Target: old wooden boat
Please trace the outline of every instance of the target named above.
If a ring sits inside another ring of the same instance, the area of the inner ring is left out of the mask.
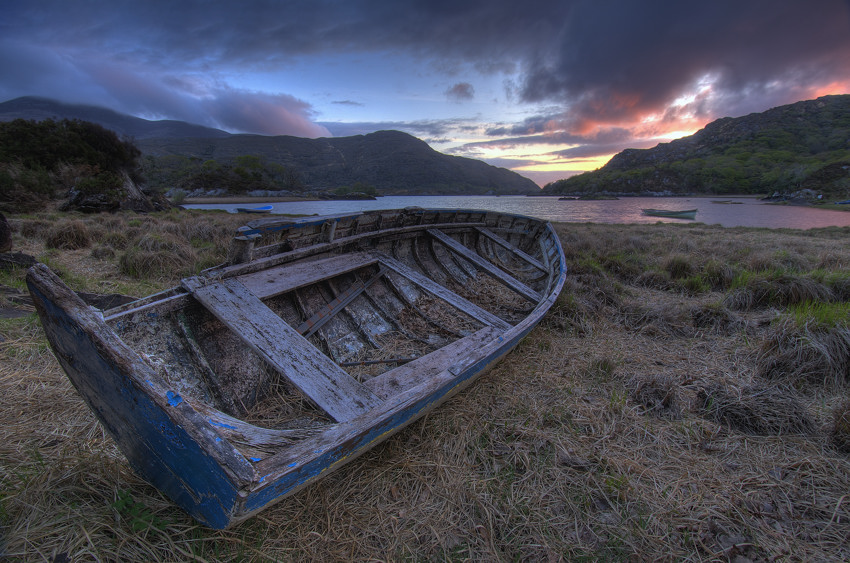
[[[670,218],[695,219],[697,209],[678,210],[654,209],[650,208],[642,210],[643,214],[651,216],[663,217]]]
[[[88,306],[43,264],[29,270],[27,282],[50,344],[69,378],[138,473],[202,523],[215,528],[227,527],[290,495],[390,436],[451,396],[509,351],[538,323],[555,300],[565,280],[564,254],[552,225],[533,218],[484,211],[407,209],[299,219],[258,220],[239,231],[228,263],[182,281],[179,287],[102,312]]]

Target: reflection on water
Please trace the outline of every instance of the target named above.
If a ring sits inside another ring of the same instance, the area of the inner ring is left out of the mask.
[[[482,209],[526,215],[559,222],[634,223],[654,223],[658,222],[691,223],[695,221],[646,216],[641,213],[643,208],[676,209],[697,209],[696,222],[732,227],[737,226],[804,229],[833,226],[850,226],[850,212],[835,211],[806,207],[766,204],[755,198],[624,198],[617,200],[585,201],[573,200],[561,201],[558,197],[492,196],[385,196],[373,201],[319,201],[274,203],[272,213],[307,215],[317,214],[322,215],[380,209],[390,209],[414,206],[433,208],[457,208]],[[184,205],[189,208],[234,210],[238,207],[246,207],[245,203],[233,204]],[[715,201],[736,202],[722,204]]]

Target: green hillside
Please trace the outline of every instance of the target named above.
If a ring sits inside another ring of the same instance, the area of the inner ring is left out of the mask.
[[[616,194],[759,194],[788,193],[810,188],[830,199],[850,199],[850,95],[833,95],[780,107],[742,117],[718,119],[693,135],[647,149],[627,149],[616,155],[603,168],[549,184],[543,190],[550,194],[598,194],[604,192]]]

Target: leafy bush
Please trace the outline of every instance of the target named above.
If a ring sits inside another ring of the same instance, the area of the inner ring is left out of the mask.
[[[137,161],[141,153],[131,142],[120,140],[115,133],[96,124],[77,120],[46,120],[38,122],[19,119],[13,121],[0,123],[0,205],[4,210],[27,211],[37,209],[57,193],[65,193],[70,187],[87,194],[104,194],[108,197],[117,198],[118,190],[122,187],[121,172],[127,172],[132,178],[139,179]]]

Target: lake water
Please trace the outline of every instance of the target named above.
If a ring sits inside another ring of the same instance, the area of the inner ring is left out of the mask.
[[[314,201],[273,203],[273,213],[308,215],[323,215],[381,209],[392,209],[413,206],[432,208],[453,208],[482,209],[526,215],[557,222],[588,222],[617,224],[628,223],[653,223],[657,222],[718,224],[727,227],[737,226],[804,229],[834,226],[850,226],[850,212],[827,210],[808,207],[768,204],[752,197],[721,198],[687,197],[656,198],[630,197],[617,200],[583,201],[574,200],[562,201],[557,197],[493,196],[387,196],[368,201]],[[677,209],[697,209],[696,221],[662,218],[643,215],[642,208]],[[186,208],[234,210],[238,207],[248,207],[261,205],[254,203],[234,204],[186,204]],[[735,204],[720,204],[715,201],[731,201]]]

